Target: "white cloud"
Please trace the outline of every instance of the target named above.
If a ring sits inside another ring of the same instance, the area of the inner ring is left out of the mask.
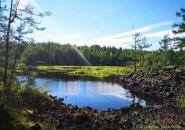
[[[53,41],[61,43],[69,43],[79,45],[88,45],[88,46],[92,45],[97,44],[101,46],[113,46],[117,47],[130,48],[133,43],[133,36],[132,38],[133,33],[138,33],[143,33],[149,38],[161,38],[166,34],[168,33],[173,36],[173,35],[170,31],[172,30],[166,30],[153,33],[150,33],[150,31],[152,31],[157,28],[164,26],[167,26],[172,25],[172,22],[167,21],[149,25],[141,28],[135,29],[134,32],[133,31],[133,30],[128,31],[116,34],[110,35],[92,39],[92,37],[93,37],[99,34],[91,32],[75,34],[67,34],[64,32],[62,30],[53,20],[51,17],[46,17],[44,21],[45,21],[43,25],[47,27],[45,31],[40,33],[36,33],[33,35],[37,41]],[[42,8],[37,4],[35,0],[30,0],[31,4],[35,7],[40,11],[43,12]],[[21,0],[25,6],[26,3],[27,5],[29,0]],[[43,33],[46,36],[48,37],[43,37]]]
[[[35,35],[35,37],[42,38],[43,33],[48,37],[43,37],[43,39],[39,41],[41,41],[45,40],[46,41],[53,41],[58,42],[64,44],[69,43],[79,45],[86,45],[88,46],[96,44],[102,46],[112,46],[125,48],[129,48],[131,47],[133,43],[133,39],[132,34],[133,36],[133,30],[121,33],[110,35],[92,39],[92,36],[98,35],[98,34],[90,32],[89,33],[77,34],[66,34],[60,30],[60,29],[54,21],[49,17],[47,17],[46,20],[48,21],[49,25],[47,25],[47,29],[43,32],[42,33],[41,31],[39,36],[37,32]],[[172,37],[174,37],[174,35],[171,30],[166,30],[160,31],[153,33],[150,32],[153,31],[153,30],[163,26],[171,25],[171,22],[160,22],[160,23],[149,25],[141,28],[135,29],[135,32],[140,33],[144,33],[145,35],[148,39],[152,38],[156,38],[161,39],[165,34],[169,34]],[[181,35],[182,36],[185,34]]]
[[[173,30],[167,30],[163,31],[160,31],[155,33],[151,33],[144,35],[148,38],[163,38],[165,34],[166,35],[169,35],[170,38],[181,37],[185,37],[185,33],[183,33],[175,35],[172,31]]]
[[[30,0],[20,0],[20,3],[18,9],[23,9],[28,5],[29,1]]]
[[[133,31],[133,30],[117,34],[106,36],[89,40],[87,40],[71,39],[71,41],[67,43],[74,43],[78,45],[92,45],[97,44],[101,46],[113,46],[126,48],[130,48],[133,42],[133,36],[132,38],[133,33],[144,33],[147,38],[162,38],[165,34],[169,34],[173,36],[171,30],[167,30],[154,33],[146,33],[150,31],[151,31],[156,28],[163,26],[169,25],[173,24],[172,23],[168,21],[166,22],[162,22],[155,24],[150,25],[140,28],[134,30],[134,32]],[[65,41],[62,42],[65,43]],[[69,38],[68,40],[70,40]]]
[[[185,37],[185,33],[180,33],[182,34],[174,35],[177,37]]]
[[[164,30],[166,31],[161,31],[153,33],[146,34],[145,36],[148,38],[163,38],[165,34],[166,35],[169,34],[167,35],[172,35],[172,30]]]
[[[175,37],[171,30],[166,30],[154,32],[150,33],[156,29],[164,26],[168,26],[172,25],[172,22],[169,21],[161,22],[154,24],[148,25],[144,27],[135,29],[134,32],[132,30],[120,33],[115,34],[92,39],[92,37],[97,36],[98,34],[91,32],[75,34],[66,34],[66,33],[62,31],[62,27],[60,27],[55,23],[51,17],[47,17],[43,20],[45,21],[43,25],[43,26],[47,27],[45,31],[43,32],[38,32],[34,34],[33,35],[37,41],[53,41],[61,43],[69,43],[79,45],[90,45],[97,44],[101,46],[113,46],[117,47],[130,48],[133,43],[133,36],[132,38],[133,33],[142,33],[144,35],[148,38],[160,39],[166,34],[169,34],[171,38],[172,37]],[[44,12],[40,6],[39,6],[35,0],[21,0],[21,5],[25,5],[23,7],[27,5],[29,1],[36,9],[37,9],[42,12]],[[185,34],[179,34],[175,36],[185,37]]]
[[[153,29],[163,26],[170,25],[172,24],[172,22],[166,21],[167,22],[162,22],[155,24],[149,25],[144,27],[129,31],[117,34],[104,37],[102,38],[107,39],[120,39],[126,37],[130,37],[134,34],[132,33],[142,33],[150,31]]]
[[[144,33],[148,38],[161,38],[165,35],[164,34],[170,33],[169,34],[174,37],[174,34],[172,34],[171,30],[157,31],[159,32],[152,33],[149,31],[154,31],[154,29],[156,29],[160,27],[172,25],[172,22],[168,21],[158,23],[149,25],[144,27],[135,29],[134,32],[132,30],[120,33],[115,34],[92,39],[95,35],[97,36],[98,34],[91,32],[75,34],[66,34],[66,33],[62,31],[62,27],[60,27],[55,23],[51,17],[46,17],[44,21],[46,22],[42,25],[47,27],[45,31],[44,32],[36,33],[34,35],[36,40],[39,41],[53,41],[61,43],[69,43],[79,45],[89,45],[97,44],[101,46],[113,46],[117,47],[130,48],[133,43],[133,36],[132,38],[133,33]],[[43,12],[42,8],[37,4],[35,0],[30,0],[31,4],[40,11]],[[25,4],[27,4],[29,0],[20,0]],[[45,37],[43,37],[43,33]]]
[[[66,42],[68,41],[64,41],[61,43],[65,43],[65,42],[74,44],[79,45],[88,45],[88,46],[96,44],[102,46],[112,46],[126,48],[130,48],[133,44],[133,38],[132,36],[124,37],[119,39],[115,38],[112,38],[111,36],[109,37],[105,37],[89,40],[74,40],[74,39],[69,42],[70,41]],[[161,39],[166,35],[168,34],[171,38],[178,37],[185,37],[185,33],[180,34],[176,35],[172,33],[172,30],[163,30],[165,31],[161,31],[153,33],[148,33],[144,35],[149,39]],[[154,47],[159,45],[157,45],[158,43],[156,42],[154,43],[152,43],[154,48],[156,48]]]
[[[135,30],[136,33],[140,33],[149,31],[155,28],[162,27],[160,26],[172,25],[172,22],[168,21],[164,22],[162,22],[155,24],[149,25],[142,28],[138,29]]]

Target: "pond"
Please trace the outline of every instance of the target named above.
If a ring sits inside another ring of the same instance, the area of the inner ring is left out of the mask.
[[[36,77],[35,81],[39,88],[40,87],[45,86],[47,85],[49,90],[49,94],[62,98],[64,98],[64,102],[67,104],[77,105],[79,107],[84,107],[89,106],[93,108],[95,108],[99,110],[106,110],[110,108],[117,109],[122,108],[120,107],[130,106],[133,102],[138,102],[143,106],[147,105],[146,104],[144,100],[139,100],[136,96],[134,99],[134,96],[128,91],[130,90],[125,89],[120,85],[117,83],[108,82],[104,81],[100,81],[80,80],[74,80],[70,81],[70,80],[46,78]],[[17,76],[18,81],[23,81],[27,79],[27,76]]]

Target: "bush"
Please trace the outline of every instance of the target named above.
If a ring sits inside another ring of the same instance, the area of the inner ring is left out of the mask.
[[[182,108],[185,108],[185,98],[181,97],[180,97],[177,99],[180,104]]]
[[[88,114],[87,114],[83,112],[78,112],[73,115],[74,116],[74,120],[77,125],[80,125],[85,123],[89,121],[89,117]]]
[[[29,128],[29,126],[34,124],[35,123],[28,119],[29,115],[33,113],[34,109],[34,107],[39,109],[38,111],[42,109],[44,104],[48,98],[48,97],[41,92],[39,88],[34,86],[30,84],[35,82],[28,82],[22,86],[13,80],[10,88],[7,88],[5,89],[2,82],[0,82],[0,130],[25,130]],[[50,129],[53,130],[55,129]]]

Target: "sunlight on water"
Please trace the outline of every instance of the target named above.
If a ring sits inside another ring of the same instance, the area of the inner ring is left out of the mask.
[[[80,80],[70,81],[59,79],[40,78],[36,78],[36,82],[39,87],[43,86],[43,84],[47,84],[50,90],[51,90],[50,94],[61,98],[65,98],[64,102],[67,104],[78,105],[76,106],[82,107],[89,106],[95,108],[99,110],[106,110],[109,108],[118,108],[126,106],[130,106],[134,102],[140,102],[141,105],[146,106],[145,101],[141,100],[141,102],[136,96],[135,101],[133,96],[129,91],[125,89],[120,85],[116,83],[113,83],[101,81],[86,81]],[[23,76],[19,76],[17,77],[19,81],[24,80],[28,77]]]

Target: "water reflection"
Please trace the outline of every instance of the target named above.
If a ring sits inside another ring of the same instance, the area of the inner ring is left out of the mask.
[[[90,106],[99,110],[105,110],[109,108],[118,108],[131,105],[135,100],[140,101],[136,98],[133,98],[133,97],[129,91],[125,89],[120,85],[116,83],[105,82],[101,81],[84,81],[78,80],[74,81],[70,81],[59,79],[38,78],[36,78],[36,81],[37,85],[41,87],[43,84],[47,84],[51,92],[50,94],[54,96],[61,97],[67,97],[64,101],[65,103],[80,106],[78,107]],[[19,76],[17,77],[19,81],[24,80],[27,78],[24,76]],[[145,105],[145,101],[141,101],[141,105]]]

